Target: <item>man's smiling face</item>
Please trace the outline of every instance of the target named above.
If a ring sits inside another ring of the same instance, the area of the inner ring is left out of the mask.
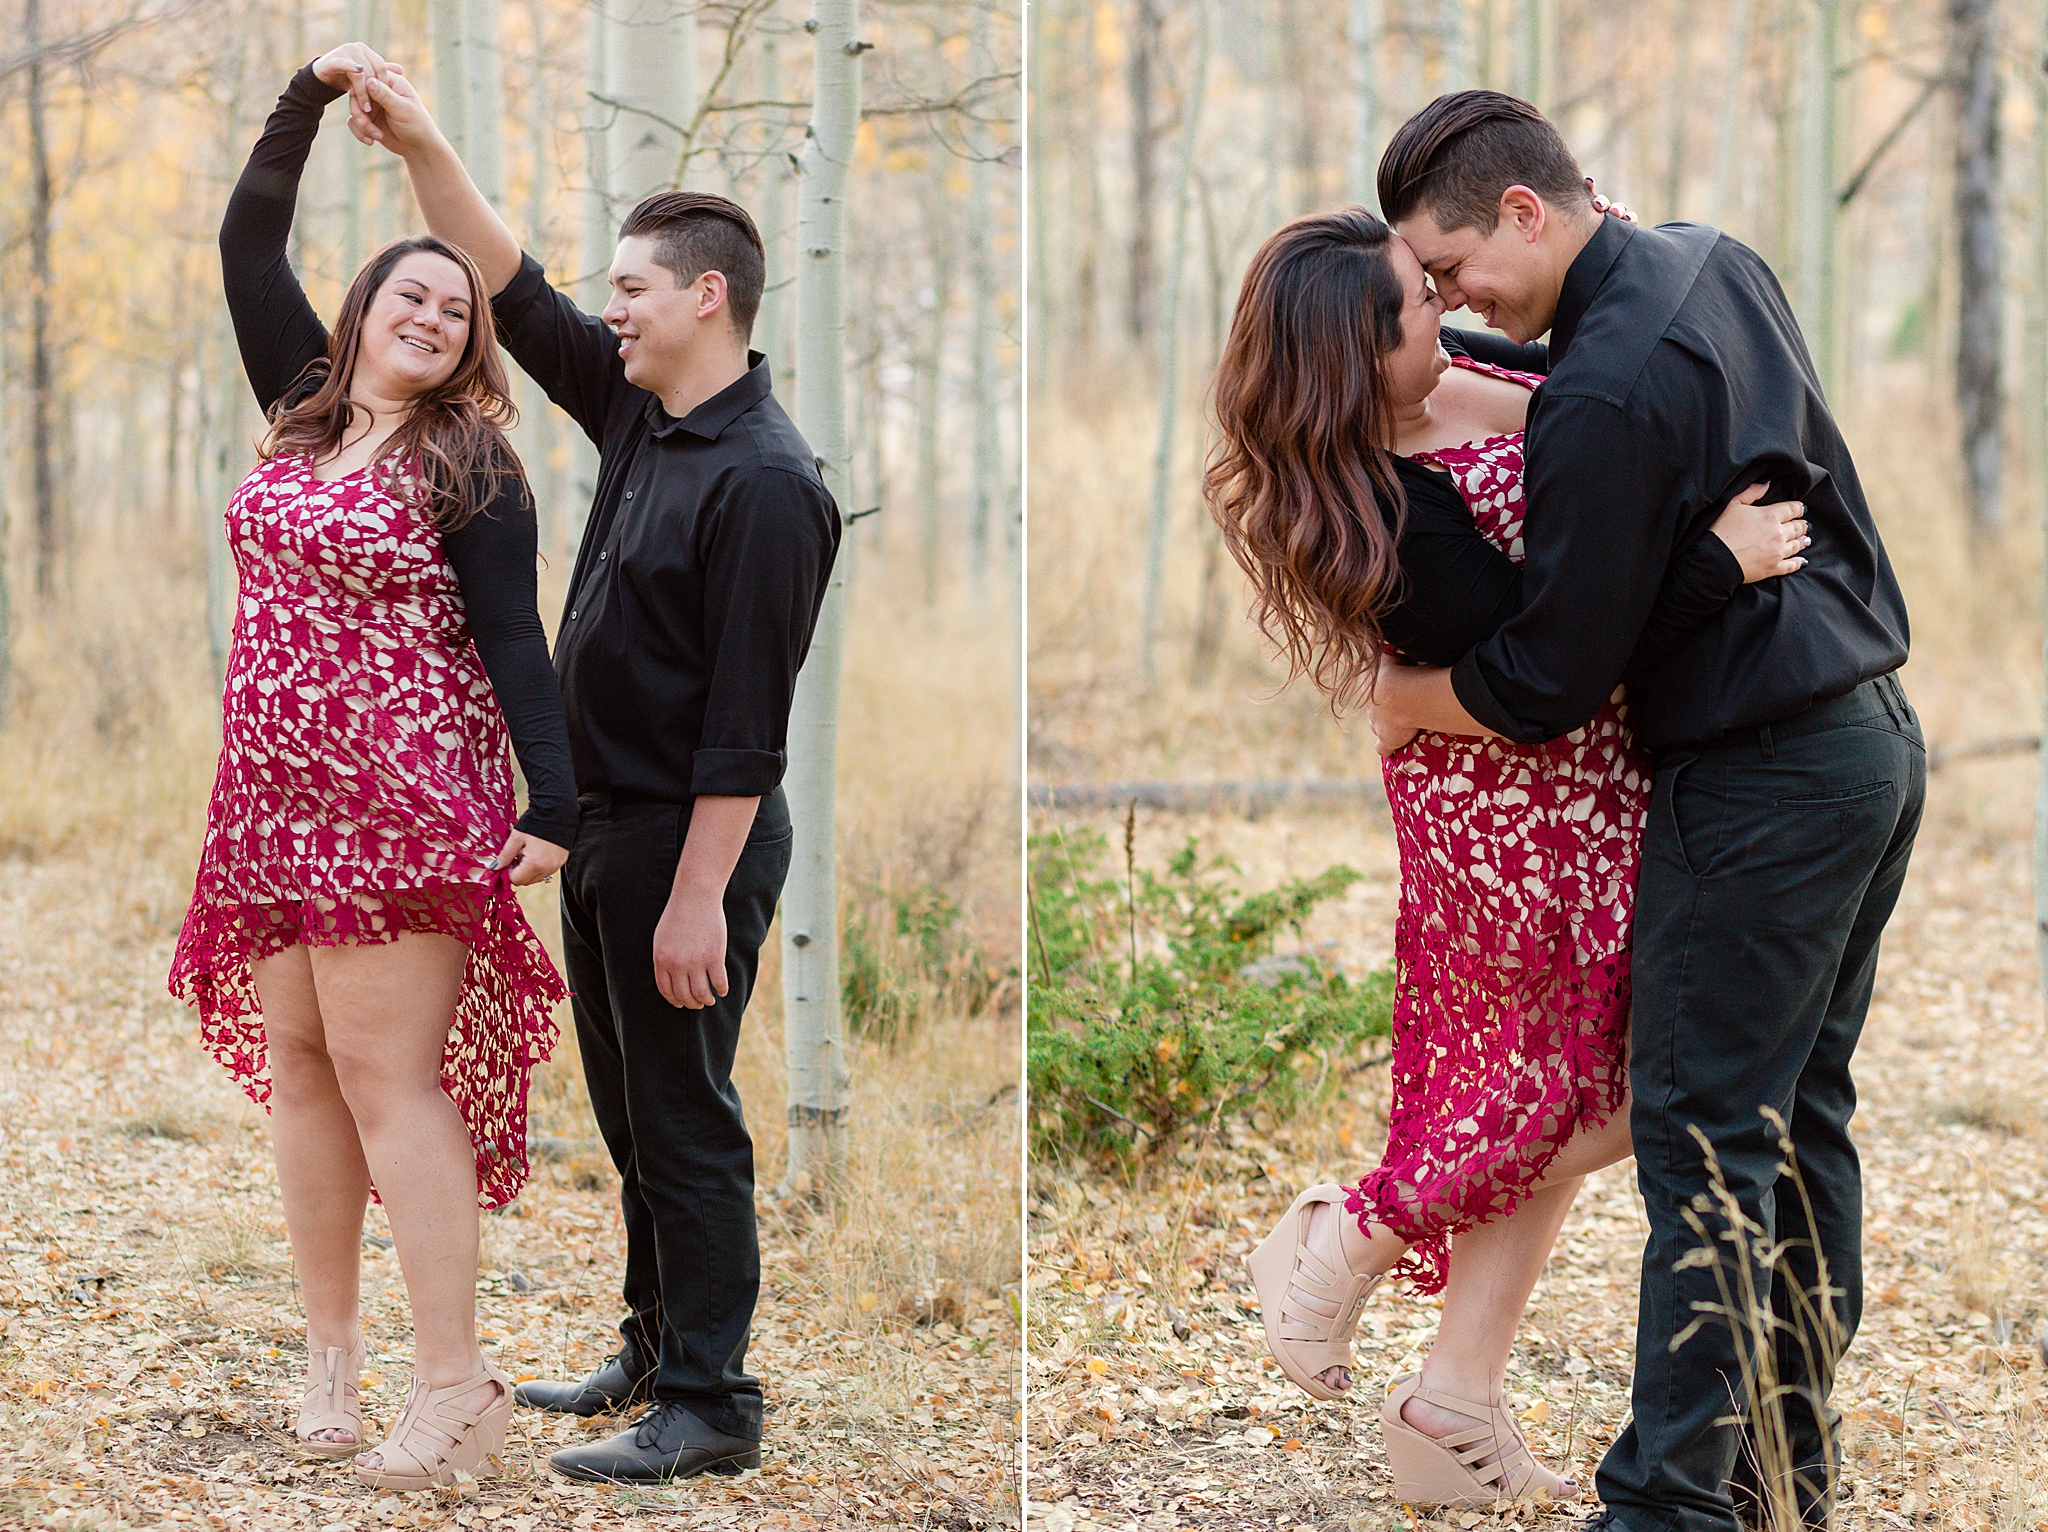
[[[1446,232],[1438,227],[1429,205],[1420,206],[1395,226],[1431,279],[1447,311],[1467,307],[1485,323],[1520,343],[1536,340],[1550,329],[1555,313],[1561,276],[1544,235],[1557,215],[1529,188],[1514,185],[1503,194],[1499,219],[1490,235],[1470,225]]]

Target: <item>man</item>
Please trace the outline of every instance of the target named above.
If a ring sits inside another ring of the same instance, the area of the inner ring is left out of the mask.
[[[1381,669],[1372,722],[1388,754],[1422,729],[1540,741],[1580,728],[1625,678],[1639,739],[1658,760],[1634,923],[1631,1128],[1651,1231],[1643,1264],[1632,1422],[1600,1466],[1603,1526],[1636,1532],[1731,1532],[1762,1497],[1793,1497],[1809,1525],[1826,1525],[1837,1458],[1827,1393],[1861,1311],[1860,1170],[1847,1127],[1856,1101],[1848,1067],[1869,1002],[1880,934],[1897,897],[1922,808],[1925,760],[1916,720],[1894,675],[1907,654],[1907,613],[1849,458],[1781,289],[1758,256],[1715,230],[1681,223],[1648,230],[1597,214],[1564,141],[1534,108],[1497,92],[1469,91],[1439,99],[1399,130],[1378,170],[1383,211],[1431,275],[1447,308],[1466,306],[1519,342],[1549,334],[1549,373],[1530,404],[1526,440],[1526,586],[1519,615],[1448,670]],[[1812,542],[1801,574],[1745,586],[1676,648],[1631,674],[1628,662],[1671,560],[1739,489],[1767,478],[1773,499],[1804,500]],[[1708,1152],[1758,1243],[1785,1242],[1783,1258],[1754,1277],[1784,1327],[1774,1341],[1790,1454],[1759,1452],[1769,1433],[1727,1422],[1749,1411],[1734,1331],[1702,1308],[1720,1296],[1687,1212],[1700,1219],[1721,1262],[1747,1259],[1710,1197]],[[1769,1111],[1786,1123],[1801,1185],[1790,1185]]]
[[[627,217],[610,271],[611,299],[600,322],[553,289],[480,194],[398,70],[377,71],[360,91],[369,132],[401,153],[429,229],[472,255],[488,284],[503,344],[601,449],[599,478],[555,648],[583,817],[577,849],[563,871],[563,939],[580,1051],[596,1118],[621,1177],[627,1249],[621,1349],[581,1383],[526,1383],[521,1403],[585,1416],[652,1401],[634,1428],[552,1456],[556,1470],[583,1480],[652,1481],[759,1466],[763,1395],[743,1364],[760,1280],[750,1141],[731,1074],[741,1021],[790,857],[790,823],[781,790],[789,709],[840,539],[840,520],[809,449],[771,393],[767,360],[746,347],[765,281],[762,243],[748,214],[725,198],[676,191],[648,197]]]

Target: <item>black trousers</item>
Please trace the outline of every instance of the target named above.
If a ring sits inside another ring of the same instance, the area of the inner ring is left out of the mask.
[[[1827,1404],[1836,1362],[1858,1325],[1862,1303],[1860,1163],[1847,1129],[1857,1101],[1849,1068],[1871,997],[1880,935],[1899,894],[1925,799],[1925,754],[1917,722],[1895,677],[1885,677],[1741,742],[1669,752],[1659,761],[1641,867],[1634,935],[1631,1126],[1650,1232],[1643,1263],[1631,1422],[1601,1462],[1596,1484],[1612,1524],[1637,1532],[1736,1532],[1735,1497],[1755,1494],[1755,1437],[1733,1331],[1701,1307],[1722,1302],[1714,1267],[1698,1264],[1703,1241],[1683,1217],[1692,1208],[1711,1238],[1728,1227],[1711,1194],[1702,1134],[1752,1231],[1736,1245],[1712,1238],[1724,1275],[1738,1291],[1737,1263],[1748,1260],[1759,1300],[1787,1326],[1776,1334],[1775,1359],[1791,1445],[1789,1470],[1809,1525],[1824,1525],[1829,1514],[1835,1417]],[[1780,1113],[1790,1134],[1799,1181],[1780,1174],[1786,1158],[1762,1108]],[[1785,1242],[1775,1273],[1753,1257],[1774,1242]]]
[[[563,873],[562,920],[566,965],[580,1052],[596,1120],[620,1175],[627,1243],[622,1334],[640,1363],[655,1366],[654,1397],[682,1403],[707,1424],[730,1435],[759,1440],[764,1410],[759,1382],[745,1372],[745,1355],[760,1283],[752,1145],[731,1073],[744,1013],[791,856],[791,826],[780,788],[762,799],[752,831],[725,892],[728,994],[708,1009],[672,1007],[657,989],[651,947],[690,822],[691,806],[585,795],[580,835]]]

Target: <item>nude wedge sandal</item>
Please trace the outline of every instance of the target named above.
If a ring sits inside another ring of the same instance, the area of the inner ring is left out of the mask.
[[[513,1410],[513,1384],[507,1376],[487,1362],[480,1374],[452,1385],[434,1389],[414,1376],[404,1411],[388,1439],[362,1453],[353,1467],[357,1479],[376,1488],[407,1491],[454,1484],[458,1472],[485,1479],[502,1469],[506,1427]],[[461,1408],[454,1402],[488,1381],[497,1385],[497,1399],[479,1411]],[[360,1458],[373,1454],[381,1458],[381,1467],[368,1469]]]
[[[1577,1486],[1537,1463],[1513,1418],[1501,1404],[1479,1404],[1421,1386],[1418,1373],[1399,1377],[1381,1409],[1384,1448],[1393,1474],[1395,1499],[1408,1505],[1470,1507],[1489,1506],[1502,1501],[1563,1501],[1577,1498]],[[1402,1406],[1413,1397],[1471,1419],[1472,1426],[1436,1439],[1410,1425],[1401,1416]]]
[[[1348,1193],[1341,1187],[1326,1184],[1308,1188],[1297,1197],[1279,1223],[1245,1261],[1258,1295],[1268,1348],[1285,1375],[1314,1398],[1332,1401],[1346,1396],[1323,1385],[1318,1375],[1334,1366],[1355,1370],[1350,1344],[1361,1310],[1385,1274],[1359,1275],[1350,1271],[1343,1256],[1341,1227],[1334,1220],[1352,1216],[1344,1206]],[[1308,1245],[1311,1210],[1318,1203],[1334,1204],[1328,1235],[1315,1250]]]
[[[365,1353],[364,1342],[359,1335],[352,1348],[328,1347],[309,1351],[308,1378],[294,1432],[298,1449],[308,1455],[335,1459],[363,1451],[359,1380]],[[322,1430],[346,1430],[352,1434],[347,1442],[314,1439]]]

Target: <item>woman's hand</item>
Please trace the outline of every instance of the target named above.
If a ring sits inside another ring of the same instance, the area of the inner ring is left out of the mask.
[[[1624,204],[1612,201],[1595,190],[1594,177],[1586,176],[1584,181],[1595,211],[1628,222],[1637,222],[1636,214]]]
[[[569,853],[565,848],[514,829],[497,855],[489,865],[492,870],[504,870],[514,886],[528,886],[547,880],[564,864]]]
[[[349,96],[349,127],[352,134],[367,145],[376,141],[369,133],[373,108],[367,89],[368,83],[393,67],[365,43],[351,42],[339,46],[314,61],[312,67],[316,77],[332,88],[346,90]]]
[[[1769,487],[1765,482],[1753,485],[1734,498],[1713,524],[1711,531],[1722,539],[1741,564],[1745,584],[1794,573],[1806,566],[1808,560],[1800,554],[1812,542],[1804,505],[1796,501],[1765,504],[1758,503]]]

